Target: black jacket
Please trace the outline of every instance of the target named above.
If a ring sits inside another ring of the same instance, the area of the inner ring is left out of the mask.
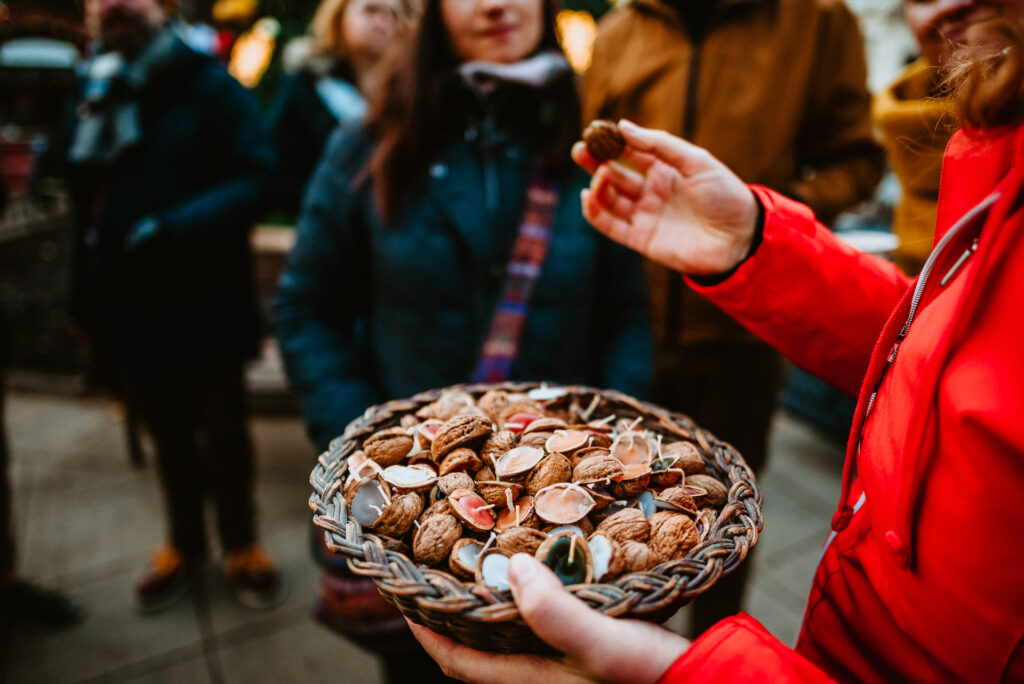
[[[76,232],[72,282],[72,312],[91,336],[101,369],[131,374],[195,371],[223,362],[239,362],[256,351],[260,325],[253,290],[248,232],[263,210],[274,163],[273,148],[254,101],[241,85],[210,58],[179,45],[182,54],[173,68],[159,76],[142,92],[140,102],[142,142],[110,166],[67,165],[66,172],[75,213]],[[123,240],[130,228],[150,216],[164,227],[163,236],[138,252],[126,253]]]
[[[279,161],[279,172],[275,190],[279,198],[281,208],[294,214],[299,211],[304,190],[314,171],[330,135],[338,125],[338,121],[323,103],[316,91],[315,75],[307,71],[301,71],[283,78],[275,104],[271,125]]]

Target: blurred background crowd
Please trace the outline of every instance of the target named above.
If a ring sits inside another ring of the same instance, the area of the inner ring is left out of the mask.
[[[766,466],[770,427],[780,403],[838,444],[844,442],[853,399],[804,374],[686,289],[682,280],[606,241],[585,224],[578,200],[588,178],[569,160],[568,149],[590,119],[623,117],[691,139],[710,150],[743,178],[800,199],[858,248],[888,255],[914,274],[930,251],[941,154],[951,131],[939,81],[953,40],[937,27],[968,21],[985,3],[973,0],[621,0],[617,5],[601,0],[181,0],[0,1],[0,359],[12,388],[101,396],[119,411],[127,451],[137,465],[153,452],[168,534],[133,584],[135,604],[143,612],[161,612],[188,593],[214,547],[235,599],[251,609],[272,609],[283,600],[289,583],[258,539],[250,410],[301,414],[309,462],[366,407],[391,398],[464,381],[539,380],[613,387],[688,414],[739,449],[756,471]],[[320,622],[383,659],[384,675],[393,681],[438,676],[367,581],[354,577],[311,535],[314,560],[324,569],[314,614]],[[83,619],[74,600],[19,577],[13,549],[25,540],[7,539],[0,553],[0,607],[6,617],[59,624]],[[693,635],[741,607],[746,565],[696,603],[687,631]],[[9,487],[0,490],[0,532],[13,530]],[[212,500],[216,522],[206,531],[205,499]]]

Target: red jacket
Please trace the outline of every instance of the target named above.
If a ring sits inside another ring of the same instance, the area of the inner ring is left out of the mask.
[[[958,134],[947,148],[940,192],[936,248],[930,273],[910,282],[888,262],[855,251],[838,240],[804,207],[764,188],[753,187],[766,210],[764,240],[755,254],[721,285],[695,288],[802,367],[861,397],[848,446],[842,500],[813,583],[795,654],[745,614],[723,621],[704,635],[664,674],[663,682],[741,681],[991,682],[1024,680],[1024,297],[1024,127],[1014,127],[981,138]],[[972,255],[954,268],[965,251]]]

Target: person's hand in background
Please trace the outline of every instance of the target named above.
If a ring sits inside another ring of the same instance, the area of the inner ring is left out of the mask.
[[[618,125],[627,145],[620,162],[598,163],[581,141],[572,150],[573,159],[593,175],[590,188],[582,193],[583,214],[595,228],[617,242],[673,269],[689,275],[704,276],[730,271],[747,256],[754,235],[758,213],[757,201],[749,188],[729,169],[703,149],[665,132],[642,128],[623,119]]]
[[[517,553],[511,560],[509,573],[513,596],[523,619],[539,638],[566,655],[562,657],[546,657],[535,655],[507,655],[477,651],[410,622],[414,634],[430,655],[439,663],[446,675],[466,681],[484,683],[545,684],[549,682],[626,682],[642,684],[655,682],[689,646],[689,640],[659,626],[639,621],[612,618],[599,614],[564,589],[562,583],[548,568],[531,556]]]

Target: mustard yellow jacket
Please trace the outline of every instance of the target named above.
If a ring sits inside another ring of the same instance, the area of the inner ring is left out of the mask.
[[[893,215],[893,232],[901,239],[896,254],[897,264],[910,275],[917,275],[932,249],[943,153],[955,129],[949,99],[934,97],[940,77],[935,67],[920,59],[909,66],[892,85],[877,95],[873,104],[873,118],[881,134],[890,163],[902,186],[902,197]]]

